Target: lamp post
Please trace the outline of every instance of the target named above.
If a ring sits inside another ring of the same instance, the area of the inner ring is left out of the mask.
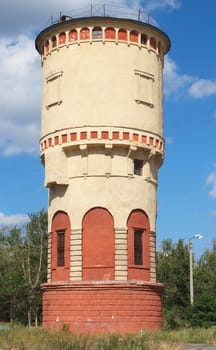
[[[190,304],[193,305],[194,299],[194,295],[193,278],[193,261],[192,244],[192,239],[197,238],[195,239],[200,239],[204,237],[200,234],[195,234],[194,236],[189,239],[189,259],[190,275]]]

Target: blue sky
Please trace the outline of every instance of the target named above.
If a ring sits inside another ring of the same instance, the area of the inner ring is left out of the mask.
[[[106,3],[131,8],[142,8],[154,18],[171,39],[171,50],[166,58],[164,72],[164,135],[166,139],[166,154],[164,163],[159,173],[157,233],[158,249],[162,240],[169,238],[175,241],[182,237],[187,244],[189,238],[199,232],[205,236],[201,241],[194,240],[194,252],[198,255],[211,246],[212,239],[216,237],[216,94],[216,65],[215,24],[216,2],[212,0],[160,0],[133,1],[119,0]],[[41,88],[41,75],[40,58],[34,48],[34,37],[48,25],[50,16],[57,18],[60,12],[89,5],[89,1],[81,0],[36,0],[20,0],[15,3],[11,0],[1,0],[0,39],[0,67],[1,71],[0,90],[0,162],[1,166],[0,183],[0,225],[25,223],[28,212],[34,212],[47,207],[47,192],[43,185],[44,170],[39,157]]]

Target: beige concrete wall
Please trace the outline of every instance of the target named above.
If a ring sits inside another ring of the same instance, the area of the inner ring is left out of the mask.
[[[149,217],[151,231],[156,232],[157,196],[157,172],[163,161],[164,146],[163,133],[162,82],[163,54],[169,49],[169,41],[165,34],[151,26],[129,20],[101,19],[90,18],[82,21],[66,22],[50,28],[41,33],[37,40],[37,48],[42,55],[43,75],[43,90],[41,136],[41,156],[45,166],[45,186],[49,187],[49,230],[51,230],[51,220],[56,211],[63,210],[69,215],[73,234],[71,238],[71,252],[76,253],[71,255],[70,279],[75,280],[81,278],[82,258],[81,254],[82,234],[82,220],[86,212],[94,207],[103,207],[110,211],[114,219],[116,248],[115,257],[115,278],[120,280],[127,279],[127,219],[133,209],[143,209]],[[94,26],[102,26],[104,36],[99,40],[92,40],[92,33],[88,41],[68,42],[68,33],[71,28],[76,28],[79,34],[81,27],[88,27],[91,31]],[[126,28],[128,32],[128,41],[116,40],[104,40],[105,27],[114,27],[117,33],[120,28]],[[58,43],[58,35],[63,31],[67,34],[65,43],[49,50],[47,54],[43,54],[43,48],[48,39],[51,46],[51,36],[56,35]],[[155,235],[151,234],[150,250],[151,264],[151,280],[155,281]],[[139,159],[143,161],[142,175],[133,175],[133,159]],[[139,42],[135,43],[129,41],[130,30],[136,30],[139,35]],[[154,50],[150,45],[150,39],[153,35],[158,45],[159,40],[162,48],[160,53],[158,46]],[[146,33],[148,37],[146,44],[140,42],[141,33]]]

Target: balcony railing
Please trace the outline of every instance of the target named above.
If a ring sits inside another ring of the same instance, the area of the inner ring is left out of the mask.
[[[158,28],[161,28],[156,21],[148,14],[141,9],[126,8],[116,5],[111,5],[104,3],[103,4],[91,4],[82,8],[70,10],[65,10],[60,12],[59,17],[57,20],[52,17],[50,19],[48,25],[54,24],[73,19],[87,17],[106,17],[123,18],[130,19],[138,21],[145,23],[150,24]]]

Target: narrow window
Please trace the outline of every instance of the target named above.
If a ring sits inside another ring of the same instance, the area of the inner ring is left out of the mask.
[[[77,41],[78,35],[76,30],[71,30],[69,33],[69,42]]]
[[[80,40],[89,40],[89,29],[87,28],[82,28],[80,32]]]
[[[134,264],[137,265],[143,265],[143,252],[142,243],[143,231],[139,229],[135,229],[134,232]]]
[[[161,54],[161,42],[158,42],[158,53]]]
[[[138,33],[135,31],[131,31],[130,34],[130,41],[133,42],[138,42]]]
[[[59,45],[65,44],[66,40],[66,34],[63,32],[59,34]]]
[[[114,28],[107,28],[105,31],[105,39],[115,39],[116,35],[115,30]]]
[[[45,45],[44,52],[46,55],[49,51],[49,41],[47,40]]]
[[[141,34],[141,44],[146,45],[147,41],[147,36],[145,34]]]
[[[53,36],[51,40],[52,42],[52,48],[55,48],[57,45],[57,40],[55,36]]]
[[[150,40],[150,47],[156,50],[156,42],[155,38],[151,37]]]
[[[134,159],[134,174],[137,175],[142,175],[143,162],[142,160]]]
[[[118,34],[118,40],[127,41],[127,34],[126,30],[122,29],[119,29]]]
[[[101,39],[102,37],[102,29],[99,27],[95,27],[93,30],[92,34],[92,38],[95,39]]]
[[[58,232],[57,233],[57,266],[64,266],[65,264],[65,235],[65,231],[60,231]]]

